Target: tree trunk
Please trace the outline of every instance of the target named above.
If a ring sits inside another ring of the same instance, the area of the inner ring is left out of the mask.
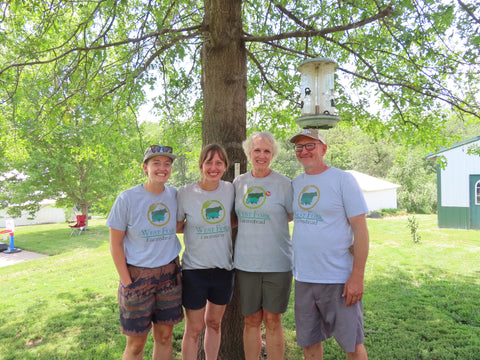
[[[231,163],[226,176],[226,180],[234,180],[234,163],[240,163],[241,173],[246,171],[246,160],[241,144],[246,137],[246,116],[247,82],[246,51],[242,36],[241,0],[205,0],[205,23],[208,28],[202,50],[202,85],[204,97],[204,107],[202,133],[202,141],[204,145],[213,142],[218,142],[226,148]]]
[[[235,172],[235,164],[239,164],[241,174],[246,171],[246,158],[242,148],[242,142],[246,136],[247,70],[245,45],[242,39],[242,27],[241,0],[205,0],[205,24],[207,28],[202,49],[202,85],[204,97],[204,110],[203,115],[202,138],[203,145],[216,142],[224,146],[229,157],[230,165],[224,180],[233,181]],[[243,318],[240,312],[240,305],[238,295],[238,290],[235,290],[233,300],[228,306],[222,322],[222,341],[218,360],[231,360],[244,359],[242,334],[243,330]]]
[[[81,212],[82,215],[86,215],[85,222],[85,230],[89,229],[88,228],[88,212],[90,205],[89,203],[84,202],[80,204]]]

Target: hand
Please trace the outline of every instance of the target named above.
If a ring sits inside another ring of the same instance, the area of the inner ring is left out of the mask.
[[[344,293],[343,291],[342,297],[346,297],[346,306],[350,306],[362,300],[364,291],[363,279],[358,279],[352,276],[351,275],[345,284],[344,289]]]
[[[121,281],[120,282],[120,287],[122,288],[126,288],[130,286],[133,282],[130,280],[131,281],[126,281],[125,283]]]

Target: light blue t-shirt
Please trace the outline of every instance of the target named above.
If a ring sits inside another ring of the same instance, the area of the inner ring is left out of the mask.
[[[353,243],[353,232],[349,223],[348,218],[368,213],[368,209],[361,190],[355,178],[349,173],[332,167],[320,174],[314,175],[301,174],[292,181],[294,193],[293,201],[294,219],[294,227],[292,240],[294,251],[294,276],[297,281],[316,283],[335,283],[342,284],[346,282],[351,274],[353,263],[353,255],[349,252],[349,248]]]
[[[167,264],[177,257],[181,249],[181,245],[176,235],[176,216],[177,208],[176,199],[177,189],[166,185],[164,191],[160,194],[153,194],[144,189],[143,185],[138,185],[121,193],[117,198],[112,208],[106,223],[108,227],[125,232],[124,247],[126,262],[131,265],[150,268],[162,266]]]
[[[233,270],[233,262],[232,258],[233,252],[231,224],[231,214],[233,210],[234,194],[233,186],[230,182],[220,181],[218,188],[212,191],[206,191],[200,188],[197,182],[182,186],[178,192],[178,202],[177,221],[186,220],[184,231],[184,240],[185,250],[182,257],[182,268],[187,270],[219,268],[229,270]]]
[[[287,177],[273,171],[268,176],[261,178],[254,178],[250,172],[238,176],[233,182],[235,189],[235,209],[238,219],[238,231],[235,246],[234,267],[239,270],[252,272],[284,272],[292,270],[293,260],[293,251],[289,233],[288,214],[292,214],[292,204],[293,192],[291,182]]]

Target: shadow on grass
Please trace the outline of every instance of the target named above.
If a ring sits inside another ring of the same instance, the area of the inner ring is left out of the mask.
[[[77,235],[70,236],[71,231],[67,224],[57,224],[51,225],[47,224],[28,227],[20,227],[16,228],[15,237],[15,246],[22,249],[50,255],[57,255],[77,249],[92,248],[97,248],[109,240],[109,229],[105,225],[95,224],[89,226],[88,230],[84,231],[81,235]]]
[[[379,359],[399,359],[403,360],[432,359],[472,360],[480,358],[480,285],[477,277],[446,273],[440,268],[431,266],[425,271],[417,273],[400,268],[390,268],[387,274],[377,274],[367,282],[364,300],[366,343],[370,360]]]
[[[448,274],[440,267],[430,266],[419,272],[396,266],[391,266],[382,272],[370,275],[366,284],[364,301],[365,323],[365,344],[371,360],[397,359],[402,360],[480,360],[480,283],[474,268],[471,275]],[[7,309],[0,310],[0,360],[24,359],[98,359],[107,360],[120,358],[125,345],[125,338],[120,332],[118,309],[114,291],[110,288],[100,292],[85,288],[63,291],[50,294],[56,309],[47,311],[48,299],[39,298],[20,314],[10,314]],[[289,334],[287,347],[290,355],[285,360],[301,360],[301,351],[294,342],[295,329],[292,294],[289,308],[284,317],[284,326]],[[343,359],[346,355],[331,338],[325,345],[325,360]],[[184,324],[174,327],[174,351],[178,360]],[[151,358],[152,342],[151,337],[146,345],[145,358]]]
[[[41,359],[46,360],[59,359],[66,360],[91,359],[112,360],[121,358],[125,345],[125,336],[121,334],[117,302],[115,296],[105,296],[84,288],[81,293],[73,294],[69,292],[64,292],[53,295],[63,304],[54,315],[44,316],[39,312],[37,304],[24,312],[28,314],[39,314],[35,325],[29,324],[31,319],[24,318],[22,323],[13,324],[16,328],[10,327],[11,331],[4,331],[0,332],[2,339],[2,353],[0,359],[8,360],[25,359]],[[175,359],[179,358],[183,328],[183,324],[175,326],[174,335],[174,349]],[[153,350],[153,340],[150,336],[145,349],[144,358],[151,358]],[[1,322],[7,320],[0,316]]]
[[[364,299],[364,312],[365,344],[370,360],[396,359],[401,360],[480,360],[480,285],[478,277],[446,273],[440,268],[431,266],[423,272],[415,273],[400,267],[390,267],[388,273],[372,275],[366,283]],[[333,338],[324,343],[324,360],[345,359],[345,354]],[[286,334],[294,334],[295,327],[292,291],[289,307],[282,319]],[[303,360],[301,353],[295,346],[295,336],[290,336],[291,343],[286,345],[290,355],[287,360]]]

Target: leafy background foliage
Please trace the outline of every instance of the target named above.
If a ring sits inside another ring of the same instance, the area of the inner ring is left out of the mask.
[[[16,213],[23,208],[33,211],[41,198],[56,198],[65,207],[80,206],[84,212],[93,205],[96,211],[106,211],[119,191],[144,180],[139,162],[145,146],[155,142],[173,145],[179,155],[171,182],[176,186],[198,179],[197,159],[201,146],[203,94],[201,47],[210,37],[211,24],[205,22],[207,8],[204,2],[187,0],[172,2],[133,0],[63,1],[13,0],[0,4],[0,147],[2,182],[1,205]],[[286,147],[276,160],[275,168],[293,178],[300,170],[286,140],[298,128],[293,120],[299,115],[298,66],[303,60],[318,56],[335,59],[339,65],[337,72],[337,106],[343,120],[340,127],[328,131],[329,149],[327,156],[333,166],[361,171],[402,184],[399,203],[410,211],[433,211],[436,205],[432,198],[434,165],[422,159],[426,153],[478,134],[479,100],[480,10],[474,1],[403,0],[392,3],[385,1],[242,1],[243,38],[247,54],[247,131],[270,130]],[[139,110],[148,100],[158,122],[150,123]],[[10,176],[14,168],[24,176]]]

